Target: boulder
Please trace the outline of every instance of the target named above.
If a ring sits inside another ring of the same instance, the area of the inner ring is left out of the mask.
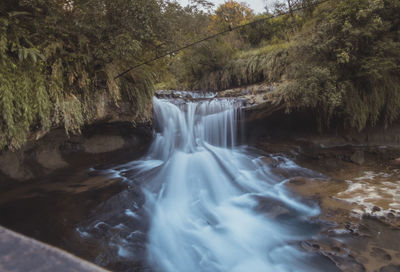
[[[83,144],[84,148],[87,153],[94,154],[106,153],[107,152],[116,151],[123,148],[125,144],[125,142],[124,138],[120,136],[106,135],[97,135],[87,139],[86,138]]]
[[[51,148],[53,149],[45,149],[39,150],[36,156],[38,163],[42,165],[45,168],[52,170],[63,168],[68,166],[68,164],[62,157],[59,150],[55,148]]]
[[[33,174],[30,170],[26,168],[23,161],[24,159],[23,154],[19,152],[5,151],[0,156],[0,171],[7,176],[15,180],[20,181],[25,181],[30,179],[33,178]]]
[[[396,159],[391,161],[392,165],[396,166],[400,166],[400,158],[398,158]]]
[[[364,151],[358,150],[353,153],[353,154],[350,158],[350,160],[354,163],[355,163],[359,165],[363,165],[365,162],[365,158]]]
[[[0,271],[7,272],[40,271],[47,271],[70,272],[77,271],[86,272],[106,272],[103,269],[70,254],[64,251],[45,244],[1,227],[0,228]]]

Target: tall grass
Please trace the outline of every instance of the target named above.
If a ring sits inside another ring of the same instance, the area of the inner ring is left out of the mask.
[[[288,59],[290,44],[288,43],[283,43],[281,44],[269,45],[262,48],[240,53],[233,59],[226,64],[221,70],[211,72],[203,77],[195,84],[195,88],[215,91],[262,82],[275,82],[280,80],[285,70],[288,63]]]

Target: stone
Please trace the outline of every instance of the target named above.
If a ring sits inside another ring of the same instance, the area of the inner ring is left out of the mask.
[[[245,89],[241,91],[240,94],[241,95],[247,95],[251,92],[247,89]]]
[[[350,159],[353,163],[355,163],[359,165],[363,165],[365,163],[365,159],[364,152],[360,150],[356,150],[358,151],[354,152]]]
[[[103,135],[97,135],[85,140],[83,144],[83,145],[86,152],[92,154],[97,154],[110,152],[119,150],[123,148],[125,144],[125,140],[121,136]]]
[[[279,164],[279,163],[276,159],[269,157],[264,157],[262,160],[269,166],[273,168],[277,167]]]
[[[385,266],[380,269],[379,272],[400,272],[400,265],[397,265],[391,264],[386,266]]]
[[[335,256],[330,259],[333,261],[334,261],[341,271],[348,272],[365,272],[366,270],[363,264],[359,263],[354,257],[350,256],[343,256],[345,257],[339,256]]]
[[[373,251],[369,254],[373,257],[375,257],[383,261],[390,261],[392,258],[386,251],[380,248],[375,247],[371,250]]]
[[[303,185],[307,183],[308,181],[309,183],[309,179],[304,177],[294,177],[292,178],[288,181],[292,184],[299,185]]]
[[[372,212],[377,212],[381,211],[381,208],[377,207],[379,206],[375,206],[372,208]]]
[[[23,153],[19,152],[5,151],[7,152],[3,152],[0,156],[0,171],[6,175],[7,176],[15,180],[21,181],[25,181],[30,179],[33,178],[33,174],[27,167],[23,165]]]
[[[36,155],[37,161],[44,167],[51,170],[60,169],[68,166],[68,163],[64,161],[58,149],[52,148],[54,149],[44,149],[39,151]]]
[[[267,215],[272,218],[275,218],[281,215],[288,214],[290,213],[290,210],[282,203],[281,202],[274,199],[270,199],[262,197],[258,198],[258,204],[256,208],[257,211]]]
[[[318,249],[319,249],[319,245],[317,249],[316,247],[314,247],[312,243],[308,241],[301,241],[300,243],[300,247],[306,251],[308,252],[312,252],[317,250]]]
[[[193,100],[193,97],[189,94],[187,94],[183,97],[188,100]]]
[[[70,272],[77,271],[86,272],[105,272],[105,270],[90,263],[74,256],[64,251],[42,243],[24,236],[0,227],[0,271],[5,272],[41,271],[47,271]]]
[[[286,208],[282,206],[273,206],[267,213],[269,217],[274,218],[275,218],[281,215],[288,214],[291,212]]]
[[[400,158],[398,158],[392,161],[391,162],[392,165],[396,166],[400,166]]]

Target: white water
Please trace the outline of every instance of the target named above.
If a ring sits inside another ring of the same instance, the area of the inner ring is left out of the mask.
[[[112,176],[122,178],[135,188],[141,183],[146,203],[137,205],[135,198],[138,194],[117,196],[109,205],[115,211],[111,214],[102,215],[92,223],[92,227],[78,229],[82,237],[99,237],[99,231],[110,247],[115,248],[121,261],[145,263],[145,268],[157,271],[174,272],[218,271],[225,272],[336,271],[336,267],[321,257],[302,251],[299,246],[300,241],[311,239],[319,231],[316,225],[308,220],[319,213],[318,207],[304,204],[285,190],[285,177],[275,173],[263,160],[264,155],[243,146],[238,146],[238,137],[240,133],[241,103],[230,99],[201,100],[187,103],[171,100],[154,99],[154,116],[157,134],[147,156],[142,159],[105,171]],[[280,162],[276,169],[303,174],[308,171],[299,167],[293,162],[283,157],[276,157]],[[148,220],[148,227],[136,227],[142,222]]]
[[[275,221],[270,215],[267,207],[260,208],[260,199],[267,199],[269,203],[277,203],[284,209],[295,210],[298,216],[306,218],[317,214],[319,209],[307,206],[295,200],[285,192],[283,186],[262,161],[260,156],[252,156],[243,149],[236,148],[238,131],[238,120],[240,116],[239,103],[229,99],[194,102],[178,105],[166,100],[159,100],[154,98],[155,120],[160,129],[156,136],[147,158],[137,163],[135,168],[147,171],[157,168],[143,185],[146,196],[146,206],[151,217],[147,250],[149,261],[156,270],[173,272],[184,271],[252,271],[313,271],[309,266],[303,263],[306,255],[288,244],[304,238],[304,234],[299,234]]]

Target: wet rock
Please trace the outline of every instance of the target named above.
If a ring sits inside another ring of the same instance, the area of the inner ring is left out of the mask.
[[[33,177],[33,173],[28,169],[24,166],[23,162],[24,158],[23,154],[19,152],[15,152],[8,151],[4,152],[0,155],[0,171],[10,178],[20,181],[23,181],[31,179]]]
[[[320,249],[320,245],[307,241],[302,241],[300,244],[301,248],[302,248],[307,251],[310,252],[314,252],[319,250]]]
[[[295,178],[291,178],[289,182],[296,185],[302,185],[306,184],[309,180],[308,178],[302,177],[293,177]]]
[[[334,254],[327,254],[326,256],[331,259],[342,272],[365,272],[366,270],[363,264],[359,263],[355,258],[350,255],[346,256],[341,256]]]
[[[60,149],[62,153],[62,154],[67,155],[74,153],[80,152],[84,152],[84,148],[82,143],[78,141],[66,141],[60,145]]]
[[[394,219],[395,217],[395,215],[394,214],[390,212],[390,213],[387,214],[387,217],[390,219]]]
[[[374,257],[378,258],[383,261],[390,261],[392,258],[386,251],[380,248],[375,247],[371,250],[373,251],[369,254],[373,257]]]
[[[173,92],[172,91],[171,97],[175,99],[180,98],[180,95]]]
[[[372,209],[372,212],[377,212],[381,211],[381,208],[380,208],[376,206],[375,205]]]
[[[269,157],[264,157],[262,160],[269,166],[273,168],[277,167],[279,165],[279,161],[276,160],[276,159]]]
[[[354,153],[350,158],[350,160],[354,163],[358,164],[359,165],[363,165],[365,161],[365,156],[363,151],[359,150],[355,152]]]
[[[187,94],[183,97],[188,100],[193,100],[193,97],[189,94]]]
[[[268,211],[268,215],[273,218],[275,218],[281,215],[287,214],[291,212],[286,208],[282,206],[275,206],[273,207]]]
[[[31,271],[57,271],[61,272],[80,271],[87,271],[100,272],[104,270],[96,266],[63,251],[13,232],[0,227],[0,271],[6,272]]]
[[[396,265],[390,264],[390,265],[383,267],[378,271],[380,272],[400,272],[400,265]]]
[[[68,163],[64,161],[58,149],[52,148],[54,149],[43,149],[41,150],[36,154],[37,160],[43,167],[53,170],[63,168],[68,166]]]
[[[290,213],[290,210],[281,202],[277,200],[265,198],[266,197],[259,197],[258,199],[257,197],[258,203],[256,210],[265,214],[272,218],[275,218],[281,215]]]
[[[396,166],[400,166],[400,158],[398,158],[392,161],[391,162],[392,165]]]
[[[252,99],[247,100],[246,104],[249,105],[254,105],[256,103],[254,98],[250,98]]]
[[[85,151],[92,154],[96,154],[109,152],[118,150],[123,148],[125,141],[122,136],[114,136],[108,135],[100,136],[102,135],[98,135],[91,138],[85,140],[84,144],[83,144]]]
[[[244,91],[243,89],[240,93],[240,95],[248,95],[250,92],[250,90],[246,89]]]

